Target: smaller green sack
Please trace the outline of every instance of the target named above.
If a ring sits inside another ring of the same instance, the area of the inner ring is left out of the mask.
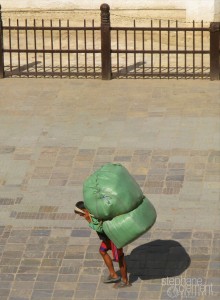
[[[114,218],[110,221],[103,221],[103,228],[105,233],[114,244],[115,244],[117,248],[121,248],[130,243],[139,237],[151,228],[156,220],[156,211],[154,207],[148,199],[144,198],[143,202],[135,209],[128,213],[118,216]]]

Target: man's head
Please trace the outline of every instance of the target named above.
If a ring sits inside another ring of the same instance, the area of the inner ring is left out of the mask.
[[[79,216],[83,216],[87,210],[85,207],[84,202],[82,201],[80,201],[76,203],[74,210],[75,213],[81,215]]]

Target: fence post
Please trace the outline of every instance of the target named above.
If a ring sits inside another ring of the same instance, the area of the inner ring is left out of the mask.
[[[213,80],[219,80],[220,78],[220,51],[220,22],[212,22],[210,25],[210,79]]]
[[[1,8],[1,4],[0,6],[0,79],[3,78],[4,78],[4,67],[3,52],[3,28],[2,19]]]
[[[110,80],[111,78],[111,44],[110,25],[110,9],[109,5],[104,3],[100,6],[101,14],[101,51],[102,71],[102,80]]]

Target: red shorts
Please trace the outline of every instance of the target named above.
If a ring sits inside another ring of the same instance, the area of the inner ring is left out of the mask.
[[[107,252],[108,250],[112,250],[113,258],[113,260],[118,262],[119,261],[119,257],[123,256],[124,255],[123,250],[123,248],[117,249],[113,242],[109,239],[108,240],[102,241],[102,242],[99,249],[102,251]]]

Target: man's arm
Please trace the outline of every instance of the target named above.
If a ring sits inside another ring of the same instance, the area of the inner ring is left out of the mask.
[[[87,211],[85,211],[85,214],[83,216],[87,221],[89,223],[89,227],[96,231],[101,233],[103,232],[102,221],[98,221],[100,220],[96,219],[93,217],[93,220],[91,217],[92,215]]]
[[[85,211],[85,213],[83,217],[90,223],[92,222],[92,220],[89,212]]]

